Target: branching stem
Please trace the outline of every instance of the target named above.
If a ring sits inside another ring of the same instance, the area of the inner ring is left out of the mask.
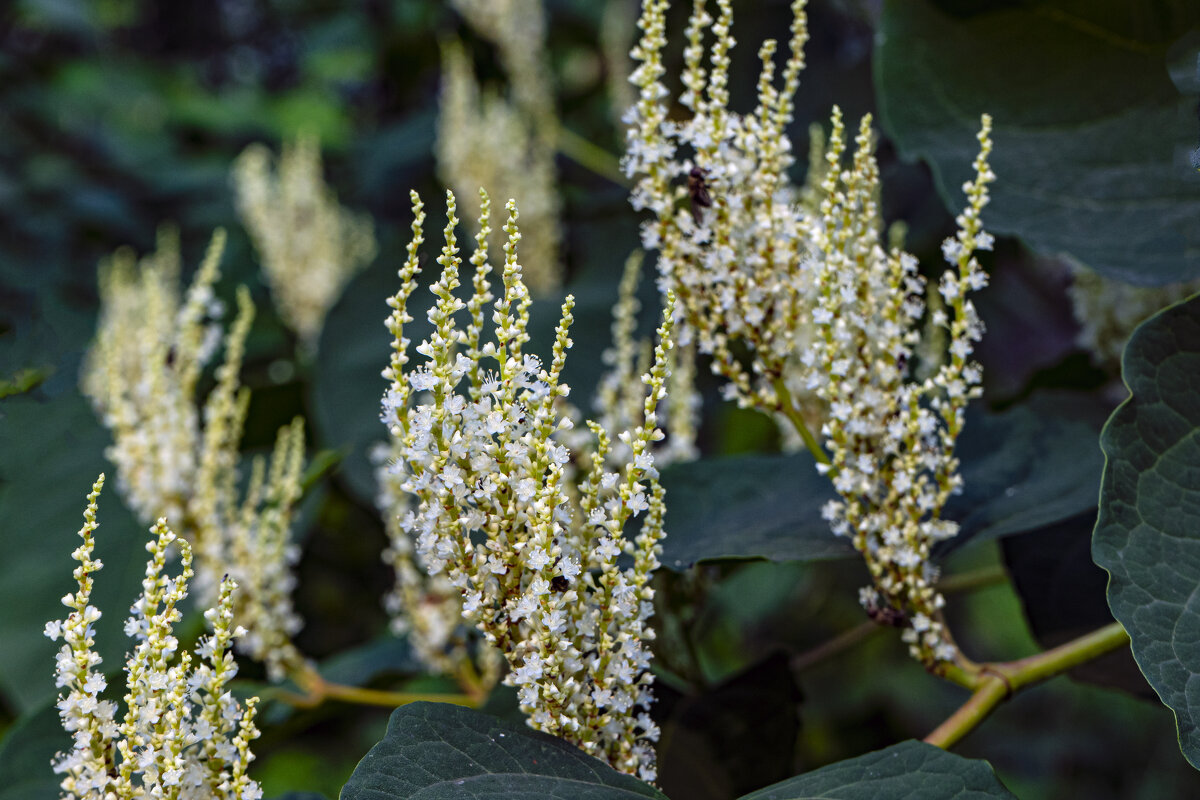
[[[1063,673],[1074,667],[1129,644],[1129,636],[1119,622],[1113,623],[1048,651],[1010,662],[982,664],[967,662],[939,671],[942,676],[973,690],[972,697],[925,738],[926,742],[948,750],[986,718],[1001,702],[1022,689]]]
[[[560,153],[588,170],[621,186],[628,187],[631,183],[621,170],[617,157],[563,126],[559,126],[555,140],[555,144]]]
[[[308,665],[290,676],[303,691],[299,693],[280,690],[277,696],[282,700],[297,708],[313,708],[328,700],[338,700],[354,704],[389,707],[395,707],[418,701],[438,702],[471,707],[479,707],[485,699],[475,692],[459,693],[442,693],[398,692],[357,687],[328,681]]]
[[[782,413],[786,416],[798,433],[809,451],[819,463],[829,465],[831,462],[829,457],[808,428],[791,394],[782,378],[776,378],[773,387]]]

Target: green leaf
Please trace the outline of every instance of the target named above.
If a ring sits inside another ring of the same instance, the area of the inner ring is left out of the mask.
[[[968,542],[989,540],[1041,528],[1095,508],[1103,459],[1098,444],[1097,401],[1068,395],[1047,395],[997,415],[970,412],[957,449],[964,483],[963,493],[949,499],[944,516],[960,522],[960,534],[947,544],[946,551],[957,549]]]
[[[990,231],[1017,235],[1040,254],[1068,255],[1101,274],[1131,283],[1162,284],[1194,277],[1200,270],[1200,174],[1188,167],[1188,150],[1194,146],[1194,113],[1183,113],[1196,99],[1183,97],[1167,71],[1172,43],[1200,22],[1200,5],[1191,0],[1133,3],[1126,0],[1049,0],[1037,3],[954,3],[969,10],[956,15],[939,10],[952,4],[922,0],[888,0],[884,8],[875,63],[879,102],[883,123],[904,157],[928,160],[944,202],[955,211],[965,204],[960,186],[970,176],[981,112],[994,116],[992,167],[998,177],[983,222]]]
[[[105,671],[119,669],[129,642],[122,630],[125,615],[138,590],[145,561],[143,545],[149,535],[124,507],[119,496],[115,471],[102,457],[110,438],[82,397],[73,390],[46,402],[30,395],[8,398],[0,406],[0,553],[0,609],[0,642],[0,687],[18,709],[28,710],[54,696],[54,655],[59,645],[42,636],[45,622],[66,616],[59,599],[74,588],[72,551],[78,546],[87,494],[98,474],[107,469],[108,481],[99,502],[96,554],[106,566],[96,577],[93,604],[104,613],[97,626],[96,650],[102,657]]]
[[[817,473],[812,457],[803,453],[785,456],[743,456],[672,465],[662,471],[668,509],[662,563],[669,569],[684,569],[699,561],[747,558],[776,560],[817,561],[854,556],[848,541],[834,537],[820,514],[821,505],[835,496],[829,481]],[[1066,519],[1095,507],[1099,476],[1103,465],[1094,427],[1079,418],[1094,413],[1093,409],[1070,407],[1071,417],[1063,415],[1060,401],[1042,400],[996,415],[970,413],[959,446],[965,490],[947,505],[946,516],[961,523],[960,533],[943,553],[975,540],[987,540],[1031,530]]]
[[[404,706],[393,712],[385,737],[367,753],[343,789],[339,800],[388,800],[408,798],[456,800],[463,797],[509,799],[529,797],[557,798],[561,800],[631,800],[635,798],[667,799],[656,789],[614,769],[563,741],[512,722],[496,719],[475,711],[451,705],[419,702]]]
[[[313,379],[310,385],[314,429],[322,446],[335,448],[346,453],[336,472],[360,499],[373,504],[377,491],[373,468],[368,454],[372,444],[385,441],[387,433],[380,421],[380,403],[386,384],[380,374],[389,361],[390,337],[384,324],[389,312],[386,301],[399,287],[395,269],[378,260],[353,279],[328,315],[321,335]],[[415,342],[430,329],[424,314],[413,314],[415,321],[406,326],[406,335]]]
[[[1176,716],[1181,748],[1188,761],[1200,769],[1200,595],[1196,592],[1200,582],[1200,296],[1163,310],[1137,328],[1124,353],[1124,379],[1132,395],[1112,416],[1100,439],[1107,460],[1102,483],[1099,517],[1093,539],[1093,560],[1109,572],[1108,601],[1114,615],[1130,632],[1134,657],[1152,687]]]
[[[910,800],[983,800],[987,798],[1015,798],[998,779],[987,762],[962,758],[925,743],[910,740],[873,753],[839,762],[743,796],[741,800]]]
[[[55,755],[71,746],[70,736],[63,730],[56,705],[48,703],[40,708],[27,713],[19,719],[0,741],[0,774],[4,779],[0,789],[0,800],[57,800],[60,796],[59,784],[61,777],[53,772],[51,762]]]
[[[736,456],[672,465],[663,470],[662,483],[666,490],[667,516],[662,564],[670,570],[683,570],[700,561],[750,558],[783,561],[815,561],[852,557],[855,553],[847,540],[835,537],[820,515],[820,506],[835,496],[829,480],[817,473],[813,458],[806,453],[783,456]]]

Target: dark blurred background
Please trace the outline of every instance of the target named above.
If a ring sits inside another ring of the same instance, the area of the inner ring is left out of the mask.
[[[426,235],[440,227],[433,151],[442,41],[464,39],[483,81],[503,81],[494,52],[444,2],[429,0],[18,0],[0,10],[0,424],[0,541],[10,565],[0,568],[1,634],[11,655],[0,659],[0,733],[38,731],[54,742],[50,644],[35,636],[68,586],[70,539],[108,438],[77,393],[80,360],[96,325],[96,262],[122,244],[147,253],[162,222],[180,225],[186,269],[193,269],[215,226],[231,234],[218,294],[229,300],[235,284],[250,284],[259,308],[242,379],[255,393],[244,442],[249,451],[269,445],[276,427],[300,412],[310,419],[310,450],[338,453],[343,463],[310,494],[299,528],[304,545],[297,605],[308,623],[299,641],[304,652],[359,680],[414,687],[442,685],[416,675],[401,646],[389,642],[379,600],[390,579],[378,556],[385,539],[372,498],[364,451],[377,432],[376,411],[387,340],[381,324],[410,224],[408,189],[420,189],[431,209]],[[727,798],[811,768],[928,732],[965,698],[912,664],[892,631],[881,631],[823,659],[815,648],[863,622],[853,597],[864,576],[855,565],[751,563],[704,567],[691,575],[662,575],[662,786],[673,798]],[[1154,701],[1061,678],[1008,704],[956,751],[989,759],[1020,798],[1183,798],[1200,796],[1200,781],[1178,752],[1170,713]],[[298,133],[315,133],[322,143],[327,177],[345,206],[372,214],[381,248],[375,263],[354,281],[331,315],[316,358],[305,360],[272,308],[257,260],[234,211],[229,174],[234,157],[251,141],[278,146]],[[1107,381],[1075,349],[1062,269],[1006,241],[997,248],[999,284],[981,303],[994,337],[988,343],[989,400],[1000,406],[1040,385],[1099,387]],[[568,377],[583,398],[591,391],[622,263],[638,238],[624,188],[560,156],[566,283],[591,305],[575,333],[580,364]],[[310,789],[333,797],[357,760],[381,734],[387,712],[331,704],[301,714],[268,708],[256,768],[268,795]],[[879,3],[814,0],[810,13],[811,40],[792,133],[802,176],[810,122],[826,120],[835,100],[852,121],[877,106],[871,72]],[[622,140],[606,91],[607,64],[597,41],[605,4],[591,0],[546,0],[548,49],[563,126],[616,156]],[[909,248],[931,263],[953,224],[924,165],[901,163],[886,137],[880,143],[886,216],[907,223]],[[978,657],[1015,658],[1037,647],[1012,588],[999,582],[953,600],[967,651]],[[736,2],[735,106],[749,108],[762,38],[786,38],[791,13],[783,0]],[[779,447],[771,422],[719,404],[708,385],[702,446],[708,456]],[[111,552],[139,555],[137,526],[110,490],[100,510]],[[955,557],[946,571],[1000,570],[1003,558],[994,544]],[[47,563],[44,603],[13,590],[17,572],[35,561]],[[0,771],[29,768],[31,758],[15,735],[0,747]],[[129,581],[111,588],[111,624],[137,589]],[[645,280],[644,326],[654,317],[651,281]],[[670,29],[681,31],[686,10],[678,3]],[[295,363],[287,377],[270,367],[281,360]]]

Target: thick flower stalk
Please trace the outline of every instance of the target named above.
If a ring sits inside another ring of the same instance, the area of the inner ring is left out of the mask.
[[[101,271],[101,312],[99,328],[85,367],[82,384],[115,441],[105,453],[117,467],[119,487],[142,522],[166,517],[196,552],[196,589],[205,604],[216,603],[222,576],[235,575],[241,586],[235,610],[239,624],[251,631],[238,646],[266,664],[274,680],[302,660],[289,640],[301,624],[290,601],[297,550],[287,542],[292,512],[298,498],[304,446],[302,422],[298,419],[279,433],[269,475],[257,465],[246,496],[238,499],[238,447],[250,395],[237,381],[254,308],[244,287],[237,296],[238,313],[225,337],[224,360],[216,370],[216,383],[201,412],[197,405],[197,385],[204,366],[221,344],[220,307],[212,295],[225,236],[219,230],[185,297],[180,300],[178,242],[169,232],[161,240],[159,252],[137,264],[128,251],[119,251]]]
[[[493,304],[491,337],[484,338],[486,306],[492,302],[486,253],[476,250],[473,297],[467,303],[456,296],[460,263],[453,195],[448,193],[448,218],[433,306],[427,313],[435,331],[415,349],[425,362],[410,368],[404,324],[418,266],[415,241],[401,275],[404,284],[392,301],[393,357],[384,375],[392,382],[383,402],[383,419],[401,447],[395,467],[414,503],[400,524],[414,539],[417,558],[431,574],[442,574],[463,594],[463,616],[503,653],[510,669],[504,680],[517,688],[520,702],[533,727],[560,736],[626,772],[653,780],[656,727],[646,712],[651,700],[648,644],[654,636],[647,623],[653,609],[649,575],[657,567],[665,506],[649,446],[661,437],[655,408],[664,394],[672,325],[669,312],[661,328],[652,366],[645,376],[644,424],[617,434],[631,454],[618,472],[605,468],[611,435],[596,423],[589,423],[597,444],[576,490],[565,485],[573,455],[557,436],[573,427],[556,402],[570,391],[560,378],[570,340],[572,297],[565,301],[549,365],[525,350],[530,296],[520,277],[516,204],[509,202],[501,296]],[[643,522],[635,539],[625,535],[626,524],[639,515]],[[414,195],[416,241],[421,238],[419,199]]]
[[[272,153],[262,145],[251,145],[236,160],[233,175],[238,211],[258,253],[280,316],[308,348],[315,348],[328,310],[337,300],[345,284],[375,257],[376,245],[370,216],[352,213],[341,206],[323,178],[320,150],[315,137],[299,137],[285,146],[275,165]]]
[[[832,480],[840,498],[824,508],[835,533],[848,536],[866,560],[874,582],[861,597],[875,619],[902,626],[915,657],[931,667],[958,654],[941,620],[942,597],[933,589],[932,545],[957,533],[956,525],[940,518],[946,499],[962,485],[954,450],[967,401],[979,394],[980,367],[969,359],[983,327],[967,294],[987,284],[974,253],[992,247],[979,219],[993,175],[988,165],[990,120],[984,116],[974,180],[965,187],[969,203],[958,219],[959,233],[942,248],[951,266],[937,285],[941,300],[928,314],[916,258],[902,251],[895,235],[887,243],[878,201],[880,187],[869,116],[861,121],[850,166],[843,165],[847,143],[840,110],[835,108],[829,141],[816,144],[806,185],[794,186],[786,174],[794,159],[786,132],[801,71],[806,30],[803,0],[794,0],[790,53],[777,83],[774,72],[774,41],[762,44],[756,108],[745,116],[729,111],[728,70],[732,46],[732,0],[717,0],[715,18],[696,0],[687,27],[680,104],[691,111],[682,119],[669,119],[662,61],[667,0],[646,0],[639,25],[644,33],[632,55],[640,63],[631,80],[641,91],[629,115],[626,173],[636,180],[632,204],[654,214],[643,226],[643,245],[659,252],[660,286],[678,295],[682,339],[693,338],[726,382],[727,396],[787,420]],[[922,320],[933,332],[924,344],[945,342],[946,354],[922,346]],[[920,380],[909,376],[915,356],[922,356]]]
[[[253,757],[248,744],[259,735],[254,720],[257,697],[240,706],[227,688],[238,669],[229,648],[243,630],[233,626],[233,600],[236,583],[228,578],[222,581],[216,606],[205,613],[213,632],[201,640],[194,655],[180,650],[172,629],[182,616],[178,606],[187,594],[187,582],[192,577],[191,550],[186,541],[177,538],[161,518],[153,527],[142,594],[134,604],[124,630],[138,642],[126,659],[126,714],[119,720],[117,703],[101,698],[107,682],[97,668],[102,661],[94,651],[94,624],[102,615],[90,602],[94,575],[104,565],[92,557],[98,496],[105,480],[101,474],[89,495],[80,545],[75,551],[77,592],[67,594],[62,601],[71,611],[66,619],[47,623],[45,633],[51,640],[64,639],[56,664],[57,686],[67,690],[57,703],[64,727],[73,737],[73,748],[55,757],[54,770],[63,775],[61,797],[82,800],[129,800],[152,797],[185,800],[257,800],[263,793],[246,772]],[[173,579],[165,573],[169,550],[180,552],[181,573]]]

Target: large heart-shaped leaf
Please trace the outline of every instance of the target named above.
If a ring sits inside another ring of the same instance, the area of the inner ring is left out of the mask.
[[[669,569],[682,569],[703,560],[762,558],[773,560],[815,561],[853,556],[848,541],[834,537],[820,515],[820,507],[835,495],[828,479],[817,474],[812,457],[804,453],[784,456],[743,456],[674,465],[662,471],[668,510],[663,562]],[[987,540],[1042,527],[1094,508],[1103,458],[1096,444],[1096,430],[1086,419],[1096,413],[1091,406],[1053,397],[997,415],[970,414],[959,447],[965,490],[947,505],[946,516],[961,523],[960,534],[950,543],[955,549],[973,540]]]
[[[9,397],[0,408],[0,553],[0,608],[0,642],[0,687],[16,706],[24,711],[54,696],[54,655],[58,645],[42,636],[46,621],[67,615],[59,599],[75,587],[71,553],[80,542],[76,534],[82,524],[87,494],[100,471],[108,470],[108,484],[99,502],[96,554],[106,565],[96,578],[93,602],[104,614],[97,625],[96,650],[104,660],[104,669],[118,669],[129,641],[121,631],[126,610],[137,595],[145,558],[142,548],[148,534],[124,507],[117,490],[115,473],[102,454],[110,439],[81,395],[72,390],[45,402],[34,396]]]
[[[1188,152],[1195,144],[1194,113],[1182,113],[1196,98],[1185,98],[1172,82],[1167,63],[1179,60],[1170,48],[1180,36],[1200,24],[1200,5],[1191,0],[1137,3],[1126,0],[955,3],[926,0],[889,0],[885,5],[875,63],[879,103],[884,124],[904,156],[928,160],[948,208],[962,208],[961,186],[970,173],[981,112],[995,116],[993,167],[998,176],[984,222],[991,231],[1016,234],[1038,252],[1049,255],[1067,254],[1099,273],[1131,283],[1162,284],[1196,276],[1200,268],[1200,175],[1188,165]],[[961,10],[956,15],[938,9],[951,6]]]
[[[666,800],[665,796],[649,785],[621,773],[566,742],[535,731],[519,723],[500,720],[475,711],[451,705],[419,702],[404,706],[393,712],[385,737],[366,754],[343,789],[340,800],[400,800],[405,797],[426,800],[458,800],[463,797],[509,799],[528,797],[551,798],[558,800],[633,800],[639,798]]]
[[[771,786],[744,796],[741,800],[879,800],[983,800],[987,798],[1015,798],[998,779],[987,762],[959,757],[934,746],[911,740],[857,758],[845,760]]]
[[[1108,600],[1114,615],[1130,633],[1135,659],[1153,688],[1176,715],[1181,747],[1188,760],[1200,769],[1200,495],[1200,300],[1198,296],[1159,313],[1137,329],[1124,354],[1124,378],[1132,396],[1113,414],[1100,439],[1107,460],[1092,551],[1095,562],[1109,572]]]

